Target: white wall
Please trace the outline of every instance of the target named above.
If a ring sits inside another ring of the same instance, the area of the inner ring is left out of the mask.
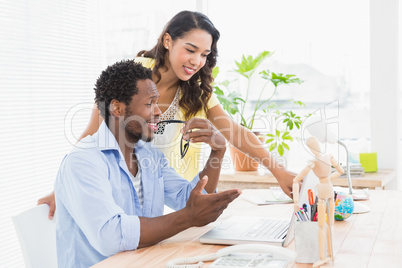
[[[401,136],[399,132],[400,128],[401,120],[399,104],[400,103],[399,92],[399,32],[398,28],[399,24],[399,0],[371,0],[370,21],[370,29],[371,37],[370,41],[371,71],[371,131],[372,151],[377,152],[379,168],[390,168],[398,170],[398,163],[400,163],[400,150],[399,141]],[[397,173],[397,177],[391,182],[387,188],[400,190],[402,185],[400,175]]]

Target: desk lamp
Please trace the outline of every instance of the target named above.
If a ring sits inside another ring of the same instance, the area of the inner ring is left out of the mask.
[[[313,136],[317,138],[321,143],[328,143],[333,144],[337,143],[345,148],[346,154],[346,172],[348,183],[349,193],[352,197],[353,193],[352,184],[350,172],[349,161],[349,152],[346,145],[342,142],[336,137],[335,133],[327,129],[328,125],[325,119],[321,119],[321,117],[317,116],[313,116],[309,122],[312,122],[305,129]],[[354,213],[364,213],[370,210],[366,205],[355,202],[354,207]]]

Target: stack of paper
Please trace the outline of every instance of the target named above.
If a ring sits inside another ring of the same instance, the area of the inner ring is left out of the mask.
[[[370,196],[370,194],[368,188],[364,189],[352,189],[352,194],[353,200],[368,200]],[[334,186],[334,191],[339,192],[349,193],[349,189],[350,188]]]

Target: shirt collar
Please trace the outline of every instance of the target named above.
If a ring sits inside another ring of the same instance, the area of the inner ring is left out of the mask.
[[[93,136],[97,145],[100,151],[116,150],[118,151],[121,159],[124,159],[124,155],[123,155],[119,145],[115,137],[108,127],[104,121],[103,121],[100,126],[98,130]],[[139,140],[135,146],[136,149],[142,149],[146,143],[145,141]]]
[[[121,151],[118,143],[115,137],[108,127],[104,121],[103,121],[100,126],[98,130],[93,136],[97,145],[100,151],[105,152],[103,151],[113,150],[118,151],[121,159],[125,159]]]

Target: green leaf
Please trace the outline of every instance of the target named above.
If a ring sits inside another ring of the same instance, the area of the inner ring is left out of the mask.
[[[282,145],[280,144],[278,147],[278,153],[281,155],[279,156],[283,156],[284,152],[284,149]]]
[[[215,92],[215,94],[220,96],[224,96],[224,92],[217,86],[215,86],[214,94]]]
[[[217,66],[215,66],[212,71],[212,77],[215,79],[217,76],[219,72],[219,67]]]
[[[275,103],[271,103],[267,105],[266,108],[267,109],[272,109],[276,108],[277,105]]]
[[[227,89],[228,87],[231,83],[235,81],[235,80],[232,81],[226,80],[220,83],[220,84],[226,87]]]
[[[257,68],[265,59],[273,54],[273,52],[265,51],[260,52],[255,58],[252,56],[242,56],[242,60],[239,62],[235,61],[235,63],[237,67],[238,68],[233,70],[246,78],[250,79],[251,77],[254,73]]]
[[[275,135],[271,134],[266,134],[266,136],[275,138]]]
[[[263,79],[268,80],[272,79],[271,78],[271,72],[268,70],[264,70],[259,73]]]
[[[262,109],[264,113],[268,114],[269,112],[275,108],[276,108],[277,105],[276,104],[272,102],[273,103],[269,103],[266,107],[265,109]]]
[[[308,113],[310,114],[305,115],[305,119],[306,119],[312,116],[312,113]]]
[[[269,151],[273,151],[277,146],[277,142],[273,143],[269,146]]]
[[[288,84],[295,83],[300,84],[304,82],[304,81],[298,78],[293,75],[289,74],[285,75],[281,73],[277,73],[271,72],[269,76],[268,72],[266,72],[266,73],[260,72],[261,75],[262,73],[262,78],[263,78],[270,81],[274,84],[275,87],[277,87],[281,84]]]
[[[270,143],[276,139],[272,138],[269,138],[271,139],[267,139],[266,142],[266,143]]]
[[[282,143],[283,147],[284,147],[288,150],[290,150],[289,146],[285,143],[283,141]]]
[[[283,140],[288,140],[293,141],[293,137],[289,136],[282,137]]]
[[[284,132],[281,138],[283,139],[281,140],[289,140],[293,141],[293,137],[289,135],[291,134],[288,132]]]
[[[287,122],[287,125],[291,131],[293,128],[293,123],[291,120]]]
[[[238,113],[240,113],[240,102],[245,103],[244,99],[240,98],[241,94],[237,92],[232,92],[226,96],[222,90],[221,91],[219,87],[215,87],[215,89],[214,93],[216,94],[219,101],[222,105],[223,107],[229,114],[234,115]]]
[[[280,137],[280,131],[278,130],[276,130],[276,136],[279,137]]]
[[[291,99],[290,102],[295,105],[304,106],[306,105],[301,101],[297,101],[293,99]]]

